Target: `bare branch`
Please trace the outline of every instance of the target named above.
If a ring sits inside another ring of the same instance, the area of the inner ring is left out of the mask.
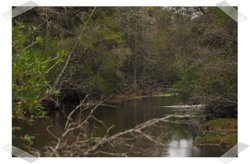
[[[139,130],[134,131],[140,134],[150,141],[151,141],[157,144],[165,147],[166,145],[153,138],[145,133]]]
[[[76,48],[78,45],[81,38],[81,36],[83,33],[86,27],[86,26],[88,23],[94,12],[96,8],[96,6],[92,11],[88,19],[83,26],[81,32],[80,31],[79,37],[76,42],[71,51],[68,57],[64,66],[56,80],[54,84],[54,88],[56,88],[61,78],[69,64],[70,61]],[[83,54],[86,50],[86,48],[85,48]]]
[[[65,131],[68,127],[70,119],[71,121],[71,116],[81,107],[82,107],[88,97],[88,93],[85,97],[77,107],[73,110],[72,110],[67,119],[65,126]]]
[[[101,140],[95,145],[85,152],[84,154],[87,156],[96,151],[101,147],[106,144],[112,142],[118,138],[127,134],[134,133],[132,132],[137,132],[147,128],[162,121],[163,121],[172,117],[176,117],[180,118],[187,117],[185,114],[185,116],[181,115],[169,115],[162,118],[158,118],[147,121],[135,127],[136,128],[129,129],[125,131],[117,133],[109,137],[105,137]]]
[[[51,135],[54,139],[59,140],[59,136],[58,138],[54,133],[53,134],[50,130],[51,125],[50,125],[46,127],[47,132]]]
[[[101,120],[98,119],[93,115],[96,110],[105,100],[102,100],[91,109],[89,113],[84,119],[79,122],[73,122],[72,116],[77,110],[81,108],[84,101],[84,99],[69,115],[67,121],[65,125],[65,130],[62,134],[60,138],[54,135],[48,128],[48,132],[57,140],[54,147],[49,146],[46,150],[45,154],[51,156],[96,156],[100,155],[113,156],[127,156],[127,154],[133,151],[133,153],[141,149],[136,146],[134,141],[138,138],[138,135],[140,135],[147,140],[155,144],[165,147],[166,145],[159,140],[163,136],[158,137],[154,137],[151,135],[146,133],[144,130],[160,122],[168,122],[170,118],[175,117],[181,118],[190,117],[196,117],[193,115],[168,115],[164,117],[152,119],[138,125],[133,128],[120,132],[113,134],[109,134],[114,125],[110,126],[106,131],[105,135],[103,137],[87,136],[85,130],[88,124],[89,119],[93,119],[99,123],[106,127],[105,123]],[[119,150],[119,144],[124,145],[129,149],[125,150],[130,152],[123,152],[124,150]],[[79,130],[76,135],[68,135],[71,131]],[[104,145],[105,146],[110,149],[103,149]],[[134,138],[128,137],[128,135]]]

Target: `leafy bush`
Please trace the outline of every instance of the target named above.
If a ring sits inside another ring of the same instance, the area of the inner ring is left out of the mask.
[[[27,25],[23,23],[18,22],[14,22],[13,31],[13,51],[12,78],[13,82],[12,86],[13,96],[13,115],[20,117],[23,117],[24,114],[27,113],[38,115],[44,115],[40,101],[44,94],[47,88],[49,83],[46,77],[48,72],[50,69],[49,61],[53,58],[45,56],[40,49],[36,48],[37,45],[40,45],[44,42],[40,34],[39,36],[39,27],[31,25]]]

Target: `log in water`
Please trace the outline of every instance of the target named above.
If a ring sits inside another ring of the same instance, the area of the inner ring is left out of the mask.
[[[187,105],[180,100],[178,96],[173,96],[171,97],[147,97],[126,101],[120,104],[116,107],[102,106],[96,111],[95,116],[104,122],[107,127],[114,126],[110,132],[112,134],[123,132],[151,119],[169,116],[167,121],[156,124],[146,129],[146,132],[155,138],[159,139],[164,146],[139,137],[127,142],[132,142],[136,149],[129,151],[131,148],[127,147],[127,143],[121,144],[119,146],[119,150],[127,152],[127,156],[149,156],[172,157],[215,157],[220,156],[228,150],[226,148],[215,146],[198,146],[194,145],[193,141],[195,137],[199,136],[202,114],[200,111],[204,105]],[[46,127],[50,125],[55,133],[58,134],[62,133],[65,123],[66,118],[62,114],[58,113],[47,118],[36,119],[33,124],[29,124],[21,120],[13,120],[13,125],[25,127],[21,130],[13,132],[13,145],[25,149],[28,143],[24,142],[21,138],[27,134],[30,136],[34,136],[34,144],[31,146],[40,150],[44,146],[49,144],[54,138],[46,131]],[[107,130],[97,123],[90,122],[89,128],[91,129],[88,131],[96,136],[103,136]],[[103,156],[108,156],[107,154],[103,154]]]

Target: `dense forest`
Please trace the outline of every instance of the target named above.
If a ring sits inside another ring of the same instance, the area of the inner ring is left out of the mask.
[[[24,118],[28,119],[47,116],[49,112],[60,109],[66,104],[75,104],[75,108],[68,111],[70,119],[73,110],[83,105],[89,104],[94,107],[90,113],[94,112],[96,107],[105,101],[106,104],[123,101],[130,97],[150,96],[176,92],[181,97],[189,104],[205,104],[205,114],[206,120],[217,118],[237,118],[237,23],[217,7],[37,7],[12,19],[12,27],[12,53],[12,94],[13,118]],[[93,146],[82,156],[89,156],[97,148]],[[69,118],[64,129],[71,131],[65,127],[71,127]],[[66,136],[69,132],[65,132],[62,136]],[[56,146],[60,145],[58,141]]]

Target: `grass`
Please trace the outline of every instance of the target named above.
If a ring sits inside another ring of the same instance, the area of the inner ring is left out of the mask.
[[[165,97],[176,96],[179,94],[177,93],[167,93],[162,92],[155,94],[151,95],[141,96],[135,96],[131,98],[137,98],[150,97]]]
[[[177,93],[157,93],[159,94],[147,95],[143,95],[145,96],[140,95],[136,96],[132,96],[125,99],[127,100],[136,99],[139,99],[149,97],[167,97],[176,96],[179,94]]]
[[[160,93],[152,96],[160,96],[158,97],[162,96],[163,97],[176,96],[179,94],[177,93],[166,93],[162,92]]]
[[[224,130],[237,130],[237,119],[233,118],[220,118],[212,120],[211,120],[207,122],[203,125],[203,129],[208,127],[211,130],[217,131]]]
[[[211,134],[199,137],[195,140],[195,144],[198,145],[213,145],[224,146],[231,147],[237,143],[237,133],[231,133],[233,134],[221,135]]]
[[[217,145],[231,147],[237,143],[237,119],[233,118],[219,118],[217,119],[211,120],[203,124],[202,129],[205,134],[196,138],[194,142],[197,145]]]

